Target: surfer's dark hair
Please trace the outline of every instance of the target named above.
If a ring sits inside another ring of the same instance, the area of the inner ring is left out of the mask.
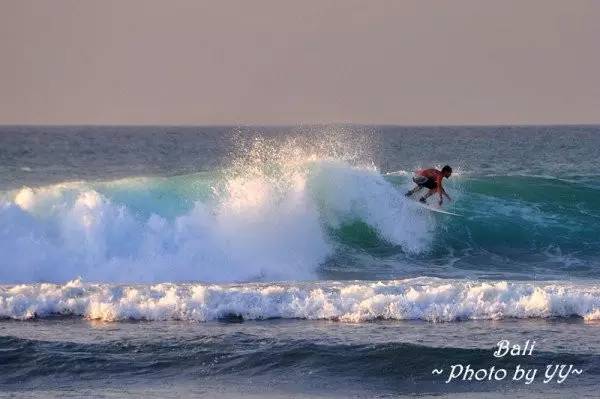
[[[445,165],[442,169],[441,171],[445,173],[445,172],[452,173],[452,169],[449,165]]]

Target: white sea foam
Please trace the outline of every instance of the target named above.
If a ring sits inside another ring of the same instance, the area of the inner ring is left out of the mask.
[[[263,284],[255,283],[236,285],[170,284],[128,286],[104,284],[88,284],[76,279],[63,285],[43,284],[8,286],[0,286],[0,318],[27,319],[57,315],[70,315],[107,321],[134,320],[178,320],[205,321],[234,316],[250,319],[284,318],[325,319],[349,322],[362,322],[377,319],[444,321],[476,319],[539,318],[579,316],[589,320],[600,320],[600,287],[557,283],[538,284],[500,281],[483,282],[426,278],[379,282],[336,282]]]
[[[411,252],[426,251],[432,239],[432,217],[408,201],[372,167],[353,166],[344,161],[317,157],[293,152],[264,170],[265,161],[259,158],[255,165],[244,163],[238,172],[212,182],[213,190],[208,200],[192,200],[190,205],[175,217],[138,211],[134,205],[142,200],[158,202],[143,205],[145,209],[159,208],[165,199],[152,199],[138,179],[133,179],[127,192],[127,181],[119,181],[119,188],[131,202],[112,196],[105,184],[69,183],[37,188],[25,188],[0,195],[0,283],[43,282],[63,282],[79,277],[89,281],[112,282],[136,282],[189,281],[227,282],[259,280],[313,279],[317,268],[335,250],[326,233],[327,228],[358,220],[370,225],[382,238]]]

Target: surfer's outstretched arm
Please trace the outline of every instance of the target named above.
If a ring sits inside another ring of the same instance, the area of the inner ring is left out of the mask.
[[[449,201],[453,201],[452,200],[445,190],[442,187],[441,189],[440,196],[440,200],[442,197],[442,193]]]

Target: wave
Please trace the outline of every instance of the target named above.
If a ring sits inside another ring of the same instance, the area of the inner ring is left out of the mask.
[[[411,185],[409,172],[401,171],[383,174],[371,164],[339,151],[302,150],[294,143],[277,147],[260,142],[235,159],[226,170],[171,177],[130,178],[105,182],[74,182],[0,192],[0,283],[65,282],[80,277],[87,281],[137,283],[172,281],[236,282],[247,281],[302,280],[323,278],[323,269],[343,273],[350,268],[362,270],[392,270],[387,278],[422,275],[521,278],[541,270],[543,277],[557,279],[565,276],[594,277],[599,269],[600,227],[600,202],[598,189],[586,184],[539,176],[476,176],[464,170],[446,182],[454,201],[444,206],[464,217],[433,214],[402,195]],[[380,274],[359,276],[366,279],[380,278]]]
[[[405,201],[399,191],[372,167],[358,167],[341,160],[308,158],[301,157],[273,165],[267,170],[257,169],[247,164],[237,171],[209,176],[203,174],[171,178],[142,178],[100,183],[84,182],[67,183],[37,188],[24,188],[3,194],[0,204],[0,252],[6,254],[0,266],[0,282],[65,281],[78,277],[93,281],[138,282],[174,281],[225,281],[310,279],[315,277],[315,271],[336,249],[328,232],[356,219],[374,228],[381,239],[399,246],[406,252],[419,253],[430,246],[432,227],[423,211]]]
[[[327,281],[311,283],[257,283],[220,285],[192,284],[125,285],[93,284],[75,280],[62,285],[42,284],[7,286],[0,287],[0,318],[28,319],[58,315],[76,316],[107,321],[136,320],[180,320],[203,321],[231,318],[249,320],[279,318],[337,320],[347,322],[362,322],[380,319],[442,321],[519,318],[581,317],[587,320],[600,320],[600,287],[587,284],[546,283],[542,284],[521,282],[448,280],[423,278],[377,282],[341,282]]]

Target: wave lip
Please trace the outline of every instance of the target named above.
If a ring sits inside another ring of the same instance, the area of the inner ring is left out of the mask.
[[[325,319],[347,322],[364,322],[379,319],[401,320],[450,321],[482,319],[571,317],[576,316],[589,320],[600,320],[600,286],[562,283],[530,283],[526,282],[449,280],[425,277],[412,279],[371,282],[365,281],[339,282],[331,281],[308,283],[258,283],[221,285],[164,283],[155,285],[129,285],[93,284],[75,280],[62,284],[41,284],[0,286],[0,317],[25,320],[60,315],[66,315],[106,321],[139,320],[173,320],[206,321],[232,317],[254,320],[275,318]]]

